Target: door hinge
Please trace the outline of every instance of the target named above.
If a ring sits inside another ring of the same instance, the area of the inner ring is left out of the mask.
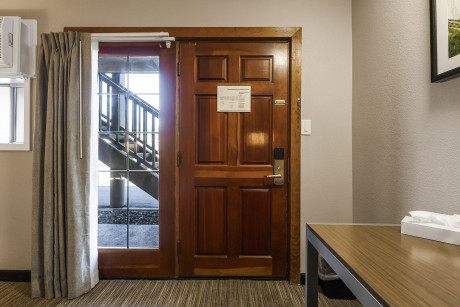
[[[181,74],[181,66],[179,61],[177,64],[177,76],[180,76]]]
[[[288,156],[287,161],[287,184],[291,183],[290,182],[290,159]]]
[[[181,251],[181,243],[179,239],[177,242],[177,255],[180,255]]]
[[[181,152],[179,152],[181,151],[177,152],[177,166],[178,168],[181,164]]]

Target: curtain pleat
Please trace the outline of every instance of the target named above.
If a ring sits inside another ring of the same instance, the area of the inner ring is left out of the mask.
[[[44,297],[48,298],[63,297],[74,298],[88,292],[98,281],[96,244],[90,241],[97,237],[90,233],[90,226],[97,217],[91,214],[91,197],[96,179],[91,178],[91,130],[91,58],[90,35],[76,32],[41,34],[42,42],[38,53],[37,94],[34,110],[35,116],[33,194],[33,216],[32,273],[31,280],[33,297]],[[82,41],[83,75],[83,121],[82,144],[80,144],[80,46]],[[83,158],[80,158],[80,145],[83,150]]]

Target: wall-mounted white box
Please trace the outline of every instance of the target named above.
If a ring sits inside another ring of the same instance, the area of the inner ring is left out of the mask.
[[[24,77],[35,77],[37,35],[37,20],[28,20],[15,16],[0,16],[0,57],[2,58],[0,61],[0,75],[5,76],[20,75]]]

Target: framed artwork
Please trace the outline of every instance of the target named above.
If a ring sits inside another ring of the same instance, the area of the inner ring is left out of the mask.
[[[431,82],[441,82],[460,75],[460,0],[430,0],[431,30]]]

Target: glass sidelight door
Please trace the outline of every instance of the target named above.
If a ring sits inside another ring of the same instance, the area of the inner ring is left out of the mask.
[[[100,247],[122,247],[159,248],[159,162],[160,157],[159,130],[159,56],[112,56],[99,56],[99,203],[99,215],[98,238]]]
[[[99,47],[98,68],[98,78],[99,130],[98,134],[99,160],[98,235],[100,271],[102,276],[113,277],[143,277],[170,276],[174,274],[174,266],[173,255],[175,250],[174,237],[174,188],[175,164],[169,157],[174,156],[175,90],[175,47],[165,48],[157,43],[101,43]]]

